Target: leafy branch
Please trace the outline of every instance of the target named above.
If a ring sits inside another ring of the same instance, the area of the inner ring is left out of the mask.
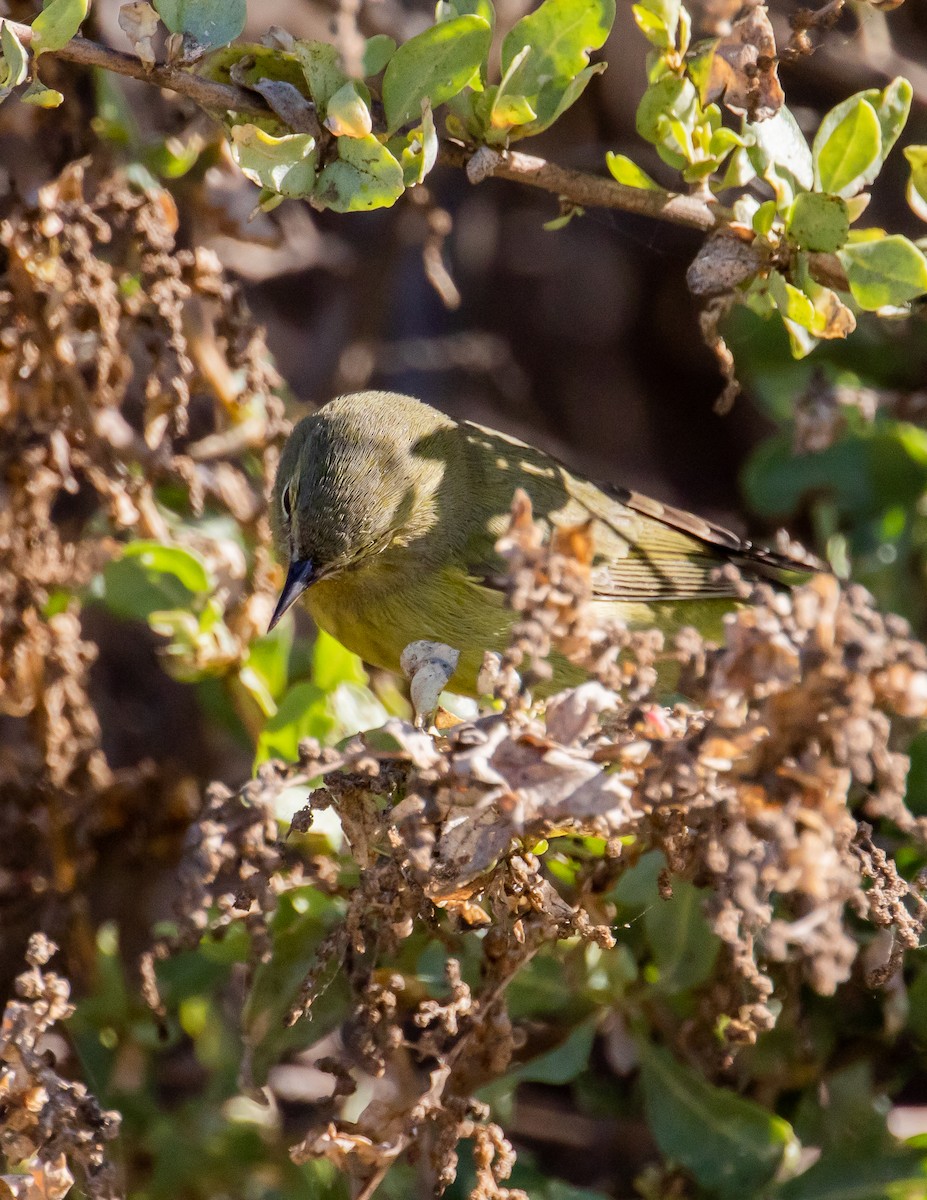
[[[810,146],[788,108],[777,75],[775,34],[763,7],[753,7],[725,35],[694,43],[690,15],[680,0],[639,0],[632,12],[648,43],[647,84],[637,110],[637,131],[681,181],[678,190],[663,187],[625,154],[606,155],[610,177],[565,168],[512,148],[551,126],[607,65],[589,58],[605,44],[615,17],[615,0],[546,0],[516,23],[502,39],[499,81],[491,80],[488,58],[496,17],[490,0],[444,0],[437,8],[436,23],[399,46],[385,34],[364,40],[356,76],[349,74],[335,45],[275,34],[268,45],[234,42],[244,24],[244,0],[126,5],[121,18],[139,54],[136,58],[76,36],[87,0],[50,0],[31,27],[4,22],[0,84],[3,96],[30,80],[21,98],[48,107],[63,99],[37,79],[34,59],[45,53],[149,81],[193,100],[223,124],[237,166],[259,189],[258,206],[268,211],[286,199],[302,199],[319,209],[347,212],[389,207],[440,163],[465,169],[472,183],[493,175],[547,191],[560,198],[561,216],[547,226],[556,230],[587,207],[607,207],[683,225],[711,234],[688,273],[692,292],[710,302],[743,303],[764,317],[778,315],[788,332],[794,356],[805,357],[823,340],[847,338],[864,311],[897,317],[927,292],[927,239],[915,240],[877,228],[854,228],[868,205],[869,192],[908,119],[913,91],[904,78],[851,96],[826,115]],[[909,204],[918,217],[927,218],[924,147],[909,146]],[[156,64],[152,41],[163,23],[170,32],[167,63]],[[434,110],[444,106],[446,136],[439,136]]]

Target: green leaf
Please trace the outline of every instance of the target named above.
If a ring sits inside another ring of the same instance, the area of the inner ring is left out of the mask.
[[[874,311],[884,306],[899,306],[927,292],[927,259],[914,243],[900,235],[891,235],[868,241],[849,244],[838,254],[848,278],[852,295],[861,308]]]
[[[598,63],[586,67],[573,78],[565,82],[554,80],[545,85],[534,102],[537,113],[536,119],[527,124],[517,127],[512,134],[516,139],[540,133],[552,124],[582,95],[591,79],[606,69],[606,63]]]
[[[502,70],[507,73],[515,58],[526,48],[530,49],[513,74],[508,86],[511,92],[533,98],[551,81],[560,80],[563,87],[588,65],[588,51],[601,48],[608,36],[615,18],[615,0],[544,0],[540,7],[519,20],[506,36],[502,48]]]
[[[386,146],[402,166],[404,183],[407,188],[420,183],[433,168],[437,160],[438,148],[438,139],[433,117],[430,107],[426,106],[421,125],[405,134],[391,139]]]
[[[905,148],[904,153],[910,167],[910,174],[906,193],[908,202],[915,214],[927,222],[927,146],[913,145]]]
[[[526,97],[518,95],[498,94],[491,110],[490,124],[495,128],[508,128],[516,126],[526,125],[536,119],[537,115]]]
[[[178,546],[169,546],[154,541],[141,540],[128,543],[123,552],[123,560],[137,560],[144,569],[151,572],[173,575],[194,594],[205,595],[213,590],[214,582],[202,558],[194,552]]]
[[[698,99],[695,87],[689,80],[675,76],[665,76],[650,85],[643,94],[636,113],[636,130],[648,142],[659,144],[666,140],[667,123],[673,119],[681,121],[686,128],[693,128],[698,114]]]
[[[910,509],[927,489],[927,432],[909,423],[881,421],[863,431],[842,438],[822,452],[794,456],[786,439],[779,437],[770,438],[754,452],[743,474],[744,487],[751,504],[759,513],[772,519],[781,519],[796,512],[808,496],[821,495],[831,498],[842,512],[858,523],[894,504]]]
[[[639,28],[648,40],[659,49],[665,50],[675,47],[681,7],[681,0],[642,0],[632,6],[632,13]]]
[[[349,80],[342,66],[340,56],[336,48],[328,43],[308,40],[298,40],[294,46],[294,53],[300,65],[320,120],[325,118],[329,101]]]
[[[103,572],[103,600],[111,611],[127,619],[146,620],[156,611],[190,609],[197,598],[209,593],[214,584],[202,558],[185,549],[142,540],[133,542],[126,546],[121,557],[107,564]]]
[[[64,99],[63,94],[55,89],[48,88],[36,76],[21,97],[22,102],[41,108],[49,109],[59,107]]]
[[[388,130],[392,132],[409,120],[420,119],[423,101],[427,100],[433,108],[459,93],[473,78],[486,58],[491,40],[491,27],[483,17],[467,15],[439,23],[401,45],[390,60],[384,76],[382,94]]]
[[[667,1050],[643,1042],[640,1047],[645,1108],[649,1125],[664,1157],[685,1167],[703,1188],[721,1197],[736,1200],[754,1196],[775,1174],[794,1135],[788,1123],[752,1102],[726,1089],[710,1085],[702,1075],[678,1063]]]
[[[832,254],[844,245],[849,233],[849,213],[846,202],[838,196],[805,192],[798,195],[793,203],[786,226],[790,239],[802,249]]]
[[[795,119],[787,107],[783,106],[773,117],[761,122],[747,124],[745,128],[753,137],[753,144],[747,146],[747,153],[756,172],[773,187],[781,203],[790,203],[799,191],[812,189],[814,182],[814,169],[811,151]]]
[[[850,1145],[844,1152],[824,1155],[806,1171],[797,1177],[779,1185],[772,1193],[773,1200],[881,1200],[891,1190],[892,1195],[904,1196],[916,1194],[904,1191],[902,1185],[909,1184],[918,1188],[917,1194],[922,1195],[927,1185],[927,1157],[921,1152],[899,1148],[897,1152],[878,1155],[854,1156]]]
[[[28,72],[28,54],[18,37],[7,21],[0,23],[0,49],[2,53],[0,60],[0,100],[5,99],[13,89],[24,81]]]
[[[247,12],[246,0],[152,0],[154,7],[169,30],[173,33],[187,34],[204,46],[224,46],[239,36],[244,28]]]
[[[495,10],[491,0],[438,0],[436,7],[436,20],[442,22],[466,15],[475,15],[485,19],[490,26],[494,28],[495,20]]]
[[[365,77],[377,75],[384,69],[397,48],[397,44],[393,38],[383,33],[367,38],[363,54],[362,65]]]
[[[298,758],[298,744],[303,738],[312,737],[326,741],[335,728],[335,719],[329,708],[327,694],[314,683],[299,683],[290,688],[281,701],[276,712],[267,722],[258,740],[255,761],[256,766],[270,758],[279,758],[291,762]]]
[[[404,179],[401,165],[385,146],[380,143],[374,135],[363,138],[342,138],[338,140],[338,159],[328,164],[319,175],[312,202],[337,212],[363,211],[392,206],[404,190]]]
[[[233,125],[230,134],[231,154],[247,178],[263,188],[283,197],[294,198],[307,196],[315,189],[317,157],[314,138],[307,134],[287,134],[277,137],[265,132],[255,124]]]
[[[812,150],[815,167],[816,186],[821,191],[848,198],[858,192],[874,177],[873,168],[877,171],[882,159],[882,136],[880,123],[874,108],[864,99],[858,97],[837,123],[825,118],[814,141]]]
[[[882,152],[881,157],[883,162],[893,147],[904,128],[909,115],[913,96],[913,88],[908,80],[897,76],[880,94],[875,90],[863,94],[876,111],[880,122],[882,137]]]
[[[332,691],[340,684],[345,683],[366,684],[368,679],[360,658],[342,645],[323,630],[319,630],[313,649],[312,681],[324,692]]]
[[[659,190],[659,185],[646,174],[639,166],[626,156],[608,151],[606,155],[606,162],[609,170],[616,181],[626,186],[648,190]]]
[[[659,976],[655,986],[659,991],[671,994],[697,987],[711,978],[721,943],[709,926],[702,909],[704,893],[686,881],[673,879],[673,895],[666,900],[655,893],[644,914],[644,924]]]
[[[348,81],[329,98],[327,105],[324,125],[336,136],[344,136],[357,138],[369,136],[372,129],[372,122],[369,106],[369,93],[364,85],[355,81]]]
[[[45,0],[42,11],[32,22],[33,35],[31,42],[31,51],[36,55],[49,51],[60,50],[76,35],[82,22],[86,18],[89,6],[89,0]]]
[[[561,1086],[571,1082],[587,1067],[592,1049],[596,1030],[596,1019],[591,1019],[577,1026],[560,1045],[520,1066],[513,1073],[518,1082],[533,1082]]]

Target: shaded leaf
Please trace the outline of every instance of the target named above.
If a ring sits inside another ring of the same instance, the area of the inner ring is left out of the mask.
[[[188,34],[203,46],[222,46],[237,38],[243,30],[247,13],[246,0],[151,0],[164,23],[171,32]]]
[[[649,1124],[664,1157],[685,1167],[703,1187],[721,1197],[740,1200],[755,1193],[772,1179],[794,1134],[786,1121],[727,1089],[712,1086],[702,1075],[681,1064],[666,1050],[643,1042],[640,1047],[645,1107]]]

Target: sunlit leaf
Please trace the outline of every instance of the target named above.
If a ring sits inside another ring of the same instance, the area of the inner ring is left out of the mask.
[[[41,13],[37,15],[32,24],[33,37],[30,44],[32,52],[37,55],[44,52],[62,49],[77,33],[88,12],[89,0],[46,0]]]
[[[492,30],[484,18],[472,14],[439,23],[401,45],[389,61],[384,77],[382,94],[388,129],[392,131],[412,119],[420,117],[422,101],[427,100],[433,108],[460,92],[476,75],[488,52]]]
[[[849,231],[849,213],[845,202],[840,196],[805,192],[797,196],[790,211],[787,223],[787,229],[790,239],[801,248],[816,252],[833,253],[845,244]]]
[[[320,205],[338,212],[361,211],[392,206],[404,190],[403,168],[386,147],[379,142],[374,135],[362,138],[342,138],[338,140],[338,158],[325,166],[318,179],[313,199]]]
[[[13,89],[24,81],[28,72],[28,54],[15,32],[6,20],[0,26],[0,47],[2,54],[0,61],[0,100],[4,99]]]
[[[610,172],[616,181],[626,186],[647,190],[659,190],[659,185],[646,174],[639,166],[626,156],[608,151],[606,155],[606,162]]]
[[[292,198],[310,195],[315,185],[317,157],[314,138],[307,134],[287,134],[277,137],[265,132],[255,124],[233,126],[230,137],[233,157],[246,176],[253,182],[281,196]]]
[[[355,81],[348,81],[328,100],[324,125],[336,136],[346,136],[356,138],[366,137],[372,131],[372,122],[369,106],[369,94],[363,84],[359,84]]]
[[[901,305],[927,293],[927,259],[922,251],[910,240],[900,235],[892,235],[849,244],[839,254],[846,273],[854,299],[863,309],[874,310],[887,306]]]
[[[560,91],[587,67],[589,51],[600,48],[605,42],[615,18],[615,0],[545,0],[538,8],[519,20],[504,38],[502,49],[502,69],[505,74],[518,56],[528,50],[510,77],[507,86],[512,93],[532,98],[556,81],[560,81]]]
[[[869,180],[873,170],[881,161],[882,140],[881,127],[875,110],[865,99],[859,98],[848,109],[840,121],[836,123],[823,122],[813,144],[816,184],[821,191],[847,198],[859,191]]]

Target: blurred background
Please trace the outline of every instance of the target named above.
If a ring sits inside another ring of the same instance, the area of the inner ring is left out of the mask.
[[[236,370],[274,384],[291,422],[339,393],[377,387],[412,393],[451,414],[489,424],[542,447],[595,477],[631,486],[764,540],[781,524],[926,632],[927,448],[907,435],[927,418],[927,328],[922,313],[891,323],[865,317],[850,344],[825,344],[800,363],[791,359],[782,327],[737,310],[724,326],[744,391],[728,414],[714,411],[724,379],[703,339],[684,273],[703,241],[698,233],[616,212],[591,210],[554,232],[543,227],[559,214],[556,197],[493,178],[471,187],[463,172],[440,167],[388,211],[340,216],[291,201],[249,220],[258,194],[231,162],[215,126],[182,100],[138,82],[92,75],[63,62],[47,62],[42,78],[68,96],[62,109],[47,112],[9,103],[0,108],[0,222],[5,222],[7,329],[15,332],[35,316],[19,304],[9,230],[67,165],[90,154],[89,181],[139,168],[119,130],[132,123],[137,144],[169,145],[158,180],[174,207],[167,220],[180,255],[215,254],[214,289],[240,342],[254,333],[255,345],[230,366],[225,354],[233,334],[193,315],[184,330],[197,371],[185,428],[171,431],[173,455],[216,431],[214,414]],[[102,555],[81,560],[79,543],[102,534],[100,483],[89,465],[53,494],[47,524],[60,536],[62,569],[39,582],[44,615],[71,612],[84,658],[54,660],[52,676],[85,679],[90,726],[80,727],[80,693],[62,728],[9,701],[0,716],[0,977],[5,987],[20,968],[26,937],[40,926],[64,943],[67,970],[85,1001],[80,1013],[83,1062],[123,1099],[140,1195],[297,1195],[335,1182],[301,1174],[258,1128],[217,1114],[235,1092],[232,998],[241,999],[241,944],[233,939],[175,968],[176,992],[187,1006],[169,1053],[156,1061],[159,1034],[137,1000],[134,965],[154,923],[170,917],[180,845],[211,780],[237,787],[252,774],[254,758],[288,750],[224,693],[213,660],[199,678],[170,668],[143,609],[119,603]],[[909,0],[894,12],[850,2],[816,52],[779,66],[788,104],[810,141],[823,113],[853,92],[905,74],[916,94],[904,142],[927,143],[927,0]],[[610,65],[561,120],[523,148],[560,164],[605,174],[605,151],[625,153],[667,187],[677,182],[634,130],[635,107],[644,87],[646,44],[634,25],[629,0],[619,0],[615,29],[600,55]],[[263,0],[250,3],[247,37],[257,39],[275,24],[297,37],[331,40],[354,28],[404,40],[432,22],[431,4],[390,0]],[[589,1183],[588,1152],[601,1132],[587,1112],[580,1132],[551,1151],[544,1126],[563,1105],[531,1104],[522,1107],[523,1139],[582,1187]],[[222,500],[247,533],[248,568],[214,567],[231,592],[270,597],[274,579],[257,510]],[[903,200],[907,165],[896,149],[881,176],[865,221],[917,239],[926,232]],[[123,412],[140,426],[142,363],[160,334],[144,314],[130,329],[137,382],[127,385]],[[24,475],[44,434],[31,431],[32,412],[0,411]],[[95,0],[84,34],[127,50],[115,0]],[[311,673],[311,628],[302,613],[278,691]],[[728,0],[692,0],[698,33],[720,32],[741,8]],[[48,766],[48,744],[77,732],[89,748],[59,779]],[[5,558],[7,614],[26,612],[22,552]],[[146,468],[163,484],[158,499],[188,519],[181,487],[154,455]],[[603,1176],[633,1150],[642,1128],[630,1120],[601,1163]],[[533,5],[524,0],[497,0],[497,38]],[[768,7],[782,47],[798,3],[776,0]],[[266,487],[274,462],[266,455],[241,469],[256,494]],[[247,643],[266,611],[258,604],[230,628]],[[849,1019],[874,1028],[882,1017],[857,993]],[[270,1185],[255,1167],[246,1193],[225,1160],[271,1170]],[[35,5],[7,0],[0,13],[28,22]],[[24,626],[9,618],[2,634],[10,659]],[[927,744],[915,749],[915,783],[927,780]],[[536,1194],[554,1200],[581,1195],[537,1184]],[[221,278],[240,286],[246,310],[222,291]],[[374,679],[376,704],[390,704],[386,683]],[[54,390],[42,419],[54,429]],[[156,1080],[146,1089],[131,1086],[146,1071]],[[192,168],[175,166],[195,144]],[[325,727],[332,741],[351,721]]]

